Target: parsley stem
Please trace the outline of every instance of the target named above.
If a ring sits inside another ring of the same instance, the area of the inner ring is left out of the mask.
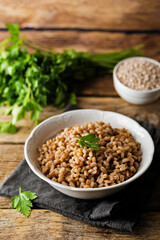
[[[60,109],[69,103],[74,104],[76,103],[76,88],[82,81],[84,82],[97,77],[103,76],[107,73],[111,73],[115,65],[121,60],[128,57],[139,56],[143,54],[141,50],[142,45],[128,49],[114,52],[104,53],[94,53],[78,52],[73,49],[58,52],[51,48],[42,45],[28,39],[24,36],[19,36],[20,32],[18,24],[5,24],[11,36],[0,43],[0,105],[11,105],[11,110],[7,113],[13,116],[12,121],[3,123],[0,123],[0,134],[5,132],[12,133],[16,133],[16,128],[14,124],[21,119],[25,117],[26,112],[31,111],[30,118],[38,122],[40,112],[42,111],[44,106],[51,104]],[[81,145],[97,150],[97,139],[89,135],[88,141],[85,136],[78,139]],[[29,50],[33,49],[34,50],[31,54]]]
[[[21,195],[21,187],[19,187],[19,195]]]

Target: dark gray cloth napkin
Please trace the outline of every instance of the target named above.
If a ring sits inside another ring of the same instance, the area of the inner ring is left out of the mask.
[[[21,187],[23,191],[29,190],[34,192],[37,194],[38,198],[34,200],[34,207],[49,209],[53,211],[57,212],[69,217],[82,221],[95,226],[116,228],[116,229],[132,231],[133,227],[137,221],[144,206],[146,200],[153,187],[153,185],[159,172],[160,166],[160,131],[155,128],[152,124],[141,122],[139,122],[151,135],[155,145],[155,152],[152,164],[145,174],[133,183],[129,185],[129,187],[112,196],[101,199],[95,200],[84,200],[72,198],[65,195],[61,193],[39,178],[32,172],[25,160],[23,160],[20,164],[10,176],[3,184],[0,189],[0,195],[10,197],[17,195],[19,187]],[[69,105],[65,111],[71,110],[78,109],[78,107],[74,105]]]

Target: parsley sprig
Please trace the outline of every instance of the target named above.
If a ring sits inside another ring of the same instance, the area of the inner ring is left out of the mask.
[[[11,200],[11,208],[13,209],[17,209],[17,211],[21,213],[26,217],[28,217],[29,216],[31,211],[31,207],[33,206],[31,200],[35,199],[36,198],[37,198],[36,194],[30,191],[27,191],[21,192],[21,186],[19,189],[19,195],[17,196],[12,197]]]
[[[132,48],[108,53],[94,53],[78,52],[73,49],[65,50],[61,53],[56,52],[49,48],[29,40],[27,37],[20,35],[19,24],[7,24],[6,26],[11,36],[0,43],[0,106],[9,106],[9,108],[2,111],[3,114],[10,115],[12,116],[12,122],[0,122],[0,133],[15,133],[17,129],[15,124],[20,120],[24,118],[27,112],[30,112],[30,118],[38,124],[39,116],[45,106],[51,104],[60,109],[69,103],[76,104],[76,87],[83,82],[112,72],[115,65],[121,60],[128,57],[138,56],[143,54],[141,50],[142,46],[136,46]]]
[[[89,134],[85,136],[80,137],[82,138],[77,138],[78,140],[78,142],[81,146],[83,148],[86,146],[95,150],[99,150],[100,149],[98,144],[97,143],[100,139],[94,136],[94,134]]]

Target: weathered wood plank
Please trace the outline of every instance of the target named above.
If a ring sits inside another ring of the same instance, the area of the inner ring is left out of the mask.
[[[154,211],[160,211],[160,192],[159,188],[160,182],[160,177],[159,177],[156,182],[152,192],[148,200],[147,201],[144,209],[143,212]],[[9,198],[5,197],[0,197],[0,209],[10,209],[11,207],[11,200]],[[13,171],[16,167],[17,166],[15,163],[15,168],[11,170]],[[10,173],[9,174],[10,176]]]
[[[4,27],[4,23],[13,23],[17,22],[23,27],[55,27],[62,28],[66,27],[79,28],[88,28],[95,29],[93,28],[114,29],[122,29],[139,30],[158,29],[160,25],[159,11],[160,5],[159,1],[155,0],[150,0],[140,1],[136,0],[132,1],[128,0],[98,0],[100,1],[92,0],[93,1],[85,0],[78,0],[80,1],[73,0],[69,1],[61,0],[48,0],[44,1],[42,0],[30,1],[32,0],[25,1],[21,1],[15,0],[11,1],[7,0],[2,0],[0,6],[0,10],[1,14],[0,19],[0,27]]]
[[[62,51],[64,49],[68,49],[73,48],[79,51],[98,52],[102,52],[118,50],[128,48],[138,44],[144,44],[145,55],[160,60],[160,34],[131,34],[119,33],[97,32],[89,32],[67,31],[42,31],[44,32],[38,31],[25,31],[21,34],[28,36],[27,37],[31,40],[47,46],[52,48],[58,51]],[[0,32],[0,41],[4,40],[5,38],[9,36],[7,32]]]
[[[159,109],[160,103],[160,99],[155,102],[151,104],[141,106],[135,105],[130,104],[123,100],[123,99],[116,97],[115,98],[109,97],[78,97],[78,105],[83,108],[97,109],[116,112],[127,115],[127,116],[141,120],[150,122],[154,124],[158,127],[160,127],[160,113]],[[15,125],[18,127],[19,131],[15,134],[1,134],[0,137],[0,143],[24,143],[33,127],[35,126],[34,122],[29,119],[29,114],[27,114],[26,119],[20,121]],[[47,106],[44,111],[44,112],[40,114],[40,121],[42,121],[49,117],[53,116],[54,115],[59,114],[63,111],[62,110],[58,110],[55,108],[51,106]],[[10,120],[10,116],[6,116],[0,115],[1,122],[2,121],[6,121]]]
[[[1,184],[14,170],[17,167],[24,157],[24,145],[17,145],[19,144],[14,145],[10,145],[4,144],[6,145],[1,144],[3,145],[0,145],[0,170],[0,186]],[[150,210],[155,211],[159,210],[160,212],[160,190],[159,186],[160,182],[160,178],[159,178],[154,187],[150,198],[146,206],[146,210]],[[0,200],[0,208],[10,208],[10,202],[8,199],[1,197]]]
[[[51,239],[62,240],[60,239],[75,240],[91,240],[108,239],[113,240],[117,239],[122,240],[145,240],[159,240],[160,236],[160,230],[159,225],[160,217],[160,213],[151,212],[143,214],[139,222],[132,233],[124,232],[112,229],[105,228],[101,228],[93,227],[78,221],[68,218],[56,213],[46,210],[33,210],[30,217],[27,219],[15,210],[6,210],[2,209],[4,210],[0,210],[1,219],[0,224],[0,238],[9,240],[34,239],[42,240],[47,239],[47,240]]]
[[[127,102],[120,98],[113,98],[107,97],[109,98],[103,97],[105,98],[96,97],[98,98],[90,97],[80,97],[82,98],[78,98],[78,105],[83,108],[90,108],[108,111],[112,111],[120,113],[136,119],[139,120],[146,121],[150,122],[154,124],[158,127],[160,127],[160,114],[159,109],[160,103],[160,99],[153,103],[146,105],[133,105]]]
[[[0,209],[10,209],[11,207],[11,200],[9,198],[0,196]]]
[[[106,76],[93,79],[88,80],[83,83],[81,82],[77,87],[77,95],[80,96],[104,96],[102,97],[107,96],[108,98],[108,96],[112,97],[113,96],[119,96],[114,88],[113,83],[113,78],[112,74],[110,74],[106,75]]]
[[[34,122],[35,121],[30,120],[30,114],[28,113],[27,112],[26,117],[24,120],[20,120],[16,125],[18,129],[18,132],[15,134],[1,134],[0,137],[0,143],[6,143],[4,142],[13,143],[24,143],[25,139],[26,140],[30,133],[32,129],[36,126]],[[40,121],[42,121],[54,115],[60,114],[62,111],[63,110],[58,110],[54,107],[50,106],[47,106],[44,111],[44,112],[40,114]],[[10,116],[0,115],[0,118],[1,122],[8,121],[12,120]]]
[[[24,145],[0,145],[0,185],[11,173],[18,165],[23,159],[24,157]]]

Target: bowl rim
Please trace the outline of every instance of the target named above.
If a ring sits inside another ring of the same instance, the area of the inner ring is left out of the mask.
[[[116,82],[117,80],[119,84],[125,89],[134,93],[154,93],[160,91],[160,86],[157,88],[150,90],[137,90],[129,87],[123,84],[119,79],[117,75],[117,70],[120,65],[124,62],[128,60],[135,59],[139,59],[148,60],[146,61],[151,62],[159,66],[160,68],[160,62],[159,62],[156,60],[151,58],[145,57],[140,57],[136,56],[138,57],[130,57],[123,60],[122,60],[116,64],[113,70],[113,77]]]
[[[137,179],[142,175],[144,174],[151,164],[152,163],[154,151],[155,149],[153,141],[150,135],[146,129],[144,128],[137,122],[131,118],[122,114],[110,111],[106,111],[94,109],[76,109],[78,110],[73,110],[62,113],[55,116],[50,117],[45,120],[35,127],[31,132],[25,143],[24,150],[24,152],[25,158],[29,166],[34,173],[41,179],[53,186],[62,188],[66,190],[69,190],[77,192],[81,192],[100,191],[107,190],[116,188],[124,186],[132,182]],[[42,172],[40,174],[37,170],[32,164],[28,156],[27,149],[28,145],[37,129],[44,124],[52,120],[63,116],[68,115],[72,112],[80,112],[82,111],[86,111],[86,112],[90,111],[101,112],[106,112],[111,114],[118,115],[127,119],[138,126],[145,134],[149,140],[150,142],[150,148],[151,152],[150,159],[147,163],[143,168],[145,168],[139,174],[138,170],[132,177],[121,183],[120,183],[110,186],[98,188],[82,188],[67,186],[60,183],[55,182],[46,177]]]

